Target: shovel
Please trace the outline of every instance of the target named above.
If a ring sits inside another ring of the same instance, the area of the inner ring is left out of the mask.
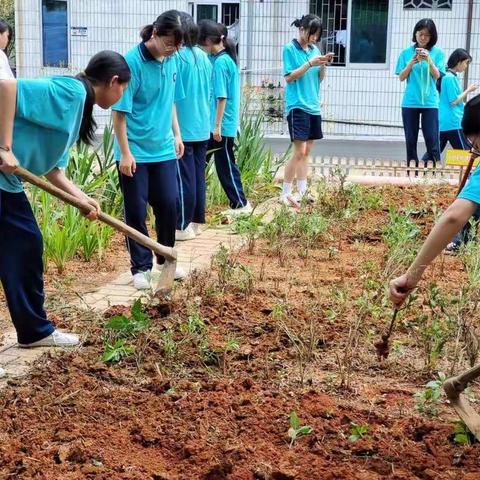
[[[158,243],[117,219],[102,212],[98,214],[98,220],[108,225],[140,244],[152,250],[155,254],[163,256],[166,259],[164,264],[154,289],[155,295],[160,295],[168,293],[173,288],[177,259],[177,254],[175,249],[171,247],[167,247]],[[58,198],[64,202],[81,210],[85,211],[86,205],[77,198],[35,175],[21,167],[17,167],[14,174],[20,176],[25,180],[43,190]]]

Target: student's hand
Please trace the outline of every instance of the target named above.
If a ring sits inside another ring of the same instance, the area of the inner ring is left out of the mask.
[[[132,154],[129,155],[123,156],[122,157],[119,164],[119,169],[122,174],[126,176],[132,177],[135,173],[136,169],[136,162]]]
[[[181,138],[176,136],[175,139],[175,149],[178,160],[179,159],[183,157],[185,149],[184,144]]]
[[[213,137],[215,141],[220,142],[222,141],[222,137],[220,131],[220,127],[215,127],[214,131],[213,132]]]
[[[409,63],[411,69],[411,66],[412,68],[414,64],[415,64],[422,60],[421,59],[419,56],[420,55],[415,54],[412,58]]]
[[[97,219],[99,214],[101,213],[101,208],[98,202],[95,200],[89,197],[85,197],[84,199],[86,202],[86,208],[82,211],[82,215],[88,219],[92,221]]]
[[[478,89],[477,85],[473,84],[472,84],[467,87],[467,92],[470,93],[471,93]]]
[[[410,293],[416,286],[418,282],[413,279],[405,274],[404,274],[396,278],[391,281],[389,287],[390,299],[396,308],[400,307],[404,302]]]
[[[11,174],[14,173],[16,169],[19,165],[19,163],[12,151],[6,151],[0,149],[0,171],[7,174]]]
[[[315,66],[320,66],[325,64],[328,63],[330,57],[318,55],[312,56],[309,60],[310,65]]]

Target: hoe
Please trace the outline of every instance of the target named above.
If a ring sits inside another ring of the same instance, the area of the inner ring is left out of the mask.
[[[154,280],[155,282],[154,290],[156,295],[162,295],[167,293],[173,288],[177,257],[176,250],[158,243],[117,219],[102,212],[98,216],[98,220],[110,226],[133,240],[150,249],[155,253],[165,258],[165,263],[158,278]],[[60,189],[48,182],[40,178],[28,171],[18,166],[14,174],[21,176],[25,180],[43,190],[58,198],[64,202],[81,210],[85,210],[85,205],[74,196]]]

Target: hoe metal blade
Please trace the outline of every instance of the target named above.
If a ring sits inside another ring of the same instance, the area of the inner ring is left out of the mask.
[[[480,376],[480,364],[459,375],[448,379],[444,384],[444,389],[449,400],[452,406],[458,415],[475,437],[480,441],[480,416],[472,407],[466,398],[462,393],[470,382]]]

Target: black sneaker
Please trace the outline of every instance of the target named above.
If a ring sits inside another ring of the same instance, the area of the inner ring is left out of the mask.
[[[455,255],[457,254],[459,250],[461,245],[459,243],[455,242],[450,242],[446,247],[444,250],[444,253],[448,255]]]

